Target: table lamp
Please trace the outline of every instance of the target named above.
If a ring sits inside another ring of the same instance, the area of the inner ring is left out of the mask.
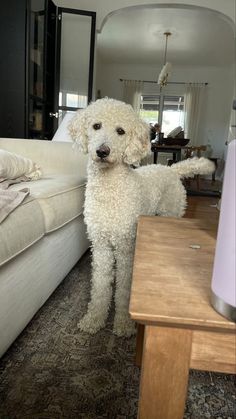
[[[233,140],[228,146],[223,184],[219,223],[217,237],[213,271],[211,295],[211,301],[215,310],[230,320],[236,322],[236,284],[235,261],[235,242],[236,230],[235,221],[236,211],[235,200],[236,198],[235,193],[236,189],[235,180],[236,175],[235,170],[236,144],[236,140]]]

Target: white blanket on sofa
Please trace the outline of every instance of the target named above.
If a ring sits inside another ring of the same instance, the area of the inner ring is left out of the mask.
[[[0,223],[18,206],[21,204],[24,199],[28,196],[30,191],[29,188],[23,188],[22,190],[18,191],[11,190],[7,189],[12,183],[18,183],[26,180],[25,177],[21,177],[13,180],[5,180],[7,179],[1,180],[0,178]]]
[[[40,167],[35,164],[32,160],[16,154],[15,153],[11,153],[5,150],[0,150],[0,223],[18,206],[20,205],[25,198],[29,195],[30,191],[28,188],[24,188],[20,191],[16,191],[8,189],[11,184],[33,180],[39,179],[42,175]]]

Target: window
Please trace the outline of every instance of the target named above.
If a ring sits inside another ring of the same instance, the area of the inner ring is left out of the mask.
[[[66,96],[66,106],[68,107],[81,108],[85,108],[87,105],[87,96],[83,95],[75,94],[71,93],[67,93]]]
[[[162,96],[160,95],[143,95],[141,97],[140,116],[147,122],[153,124],[159,122],[162,127],[162,132],[164,132],[164,137],[176,127],[181,126],[184,130],[184,96],[176,95],[175,96],[167,95]]]
[[[170,132],[177,127],[180,126],[184,129],[184,98],[183,96],[177,97],[179,96],[164,96],[164,100],[162,118],[162,132],[164,132],[164,136],[167,136],[169,132]]]
[[[158,122],[159,116],[160,99],[160,95],[144,95],[142,96],[141,96],[140,117],[149,123],[154,124]]]
[[[86,95],[82,95],[75,93],[70,93],[65,91],[61,91],[60,93],[59,91],[59,115],[58,124],[59,126],[67,113],[74,113],[76,112],[78,108],[84,108],[87,106],[88,98]]]
[[[81,95],[77,93],[73,92],[72,92],[63,91],[59,92],[59,108],[76,108],[74,109],[69,109],[75,111],[79,108],[84,108],[87,106],[88,102],[88,97],[85,95]]]

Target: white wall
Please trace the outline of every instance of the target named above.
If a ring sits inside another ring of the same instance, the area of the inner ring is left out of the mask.
[[[83,95],[87,95],[88,86],[89,70],[90,46],[91,16],[82,16],[74,14],[63,13],[62,22],[61,58],[60,79],[60,91],[63,91]]]
[[[126,7],[134,6],[139,5],[156,5],[158,4],[167,6],[175,5],[191,7],[195,6],[207,8],[211,9],[224,14],[235,22],[236,21],[235,10],[235,0],[167,0],[154,0],[156,1],[148,0],[97,0],[54,0],[56,5],[63,7],[85,10],[95,11],[97,14],[97,29],[101,29],[103,23],[105,18],[111,13],[116,10]]]
[[[209,67],[190,67],[176,68],[173,62],[173,69],[171,79],[173,81],[198,82],[207,82],[205,106],[202,110],[201,119],[202,123],[199,131],[199,135],[202,144],[206,144],[209,138],[214,150],[214,156],[222,157],[224,150],[224,144],[228,137],[228,129],[233,97],[234,75],[233,68],[229,68],[223,67],[219,68]],[[121,78],[125,79],[148,80],[156,80],[160,69],[151,66],[104,63],[97,58],[97,76],[96,85],[101,91],[102,96],[112,97],[121,100],[123,99],[123,83],[118,80]],[[184,86],[174,85],[168,85],[169,92],[180,94],[184,94]],[[150,84],[148,88],[152,88],[154,93],[158,91],[158,86]]]

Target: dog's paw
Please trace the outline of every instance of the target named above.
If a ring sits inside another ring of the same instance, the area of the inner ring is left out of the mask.
[[[92,335],[96,333],[105,326],[105,320],[97,317],[98,316],[91,316],[89,313],[85,315],[77,325],[80,330],[87,333],[92,334]]]
[[[115,316],[113,329],[113,333],[116,335],[120,337],[129,337],[137,333],[136,332],[135,322],[128,317],[126,316]]]

